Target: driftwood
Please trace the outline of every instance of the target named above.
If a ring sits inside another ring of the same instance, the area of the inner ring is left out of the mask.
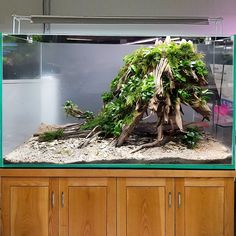
[[[155,141],[151,143],[147,143],[142,145],[130,153],[134,153],[146,148],[156,147],[160,147],[162,146],[171,140],[170,136],[166,136],[161,140],[156,139]]]
[[[136,113],[138,114],[135,114],[133,121],[131,124],[125,126],[123,129],[121,134],[117,140],[116,145],[118,147],[122,146],[123,144],[133,131],[134,127],[135,129],[136,124],[138,124],[141,119],[142,119],[143,115],[146,111],[147,107],[146,106],[140,111]]]
[[[77,123],[73,123],[75,124],[59,125],[51,125],[41,124],[37,132],[32,135],[35,137],[39,137],[44,134],[48,132],[55,132],[59,130],[62,130],[63,134],[61,138],[59,139],[77,138],[75,137],[82,138],[86,138],[91,131],[92,130],[80,130],[81,124]]]
[[[184,104],[191,107],[205,118],[210,120],[211,111],[206,99],[202,96],[203,92],[207,95],[207,89],[203,90],[202,86],[206,86],[208,82],[204,77],[204,65],[196,67],[196,62],[202,58],[198,56],[193,47],[191,42],[184,40],[175,44],[187,44],[182,48],[183,52],[187,49],[191,52],[196,54],[196,57],[191,57],[179,66],[174,66],[172,61],[175,54],[169,54],[169,50],[173,50],[170,37],[167,37],[164,43],[160,40],[155,43],[156,47],[160,46],[161,52],[158,53],[158,60],[150,61],[145,59],[149,52],[153,53],[152,49],[146,52],[138,51],[137,57],[131,57],[126,61],[126,65],[122,68],[112,84],[111,91],[103,97],[104,103],[103,111],[99,115],[99,119],[94,122],[88,123],[95,118],[92,112],[87,111],[83,112],[71,101],[67,101],[64,107],[66,114],[79,119],[84,119],[87,126],[83,127],[91,130],[81,130],[81,124],[73,124],[65,126],[56,127],[53,131],[60,129],[64,132],[59,138],[63,139],[68,138],[86,138],[80,147],[87,146],[90,142],[99,136],[110,137],[115,137],[119,132],[119,136],[116,140],[115,146],[120,147],[125,143],[131,134],[137,133],[141,136],[145,134],[156,137],[156,141],[150,140],[150,142],[140,146],[135,152],[142,149],[157,146],[161,146],[173,138],[177,131],[183,133],[186,127],[182,118],[183,112],[181,105]],[[149,112],[157,116],[156,122],[151,125],[142,121],[147,120],[148,116],[143,118],[145,112]],[[127,116],[119,110],[124,108],[118,103],[124,103],[125,111],[130,112]],[[129,95],[129,92],[134,94],[126,103],[126,99]],[[136,85],[131,88],[125,86],[130,83]],[[108,122],[104,126],[104,122],[98,123],[103,119]],[[123,125],[121,132],[117,123]],[[199,67],[202,71],[201,75],[198,73]],[[114,103],[110,108],[108,102]],[[132,114],[132,122],[129,121]],[[133,82],[138,80],[140,83]],[[116,99],[119,99],[116,104]],[[127,91],[123,88],[129,89]],[[142,123],[142,130],[140,129]]]
[[[91,136],[91,135],[86,137],[85,141],[81,144],[77,147],[79,148],[86,147],[87,146],[93,141],[97,139],[102,132],[103,131],[100,131],[96,133]]]

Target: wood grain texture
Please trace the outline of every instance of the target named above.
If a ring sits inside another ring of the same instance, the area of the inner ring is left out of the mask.
[[[59,236],[59,179],[57,178],[50,178],[49,189],[50,192],[49,197],[49,235],[52,236]]]
[[[73,178],[69,179],[64,179],[60,180],[60,194],[64,193],[64,207],[62,201],[60,204],[60,236],[75,236],[79,235],[88,236],[116,236],[116,179],[95,178]]]
[[[168,201],[169,191],[173,190],[173,179],[150,179],[142,178],[144,179],[136,178],[120,178],[118,181],[118,217],[118,227],[117,236],[151,236],[155,235],[162,236],[169,235],[174,235],[174,229],[173,231],[174,224],[173,219],[174,213],[173,211],[174,207],[170,206],[171,210],[168,209]]]
[[[187,187],[194,187],[194,186],[198,187],[202,186],[203,187],[208,187],[206,186],[213,187],[213,186],[220,187],[218,186],[224,187],[225,185],[225,179],[223,178],[185,178],[184,185],[185,187],[189,186]]]
[[[185,200],[185,196],[184,191],[185,191],[184,186],[184,178],[176,178],[175,181],[175,236],[186,236],[188,235],[184,235],[185,221],[185,203],[184,205]],[[179,193],[181,197],[181,205],[179,205]]]
[[[127,220],[127,207],[126,188],[126,178],[119,178],[117,181],[117,236],[127,236],[126,228],[127,228],[126,224]]]
[[[49,227],[48,226],[48,211],[49,213],[48,204],[48,187],[12,187],[10,197],[11,198],[10,205],[11,205],[10,210],[10,219],[11,234],[12,236],[23,235],[35,235],[39,236],[43,235],[47,236]]]
[[[232,236],[233,234],[233,195],[233,178],[217,179],[206,179],[202,178],[196,179],[192,179],[192,184],[190,179],[181,178],[176,180],[176,236]],[[179,208],[178,196],[179,192],[181,195],[181,205]],[[222,186],[222,180],[224,184]],[[197,184],[199,181],[199,187]]]
[[[0,176],[5,177],[13,177],[11,176],[20,177],[90,177],[88,178],[95,177],[141,177],[139,178],[145,177],[149,177],[153,178],[158,177],[189,177],[197,177],[195,178],[202,177],[236,177],[236,172],[232,170],[233,171],[217,170],[219,171],[209,170],[163,170],[157,169],[153,170],[153,169],[140,170],[136,169],[137,170],[127,169],[92,169],[0,169]]]
[[[217,187],[185,187],[185,235],[198,236],[219,236],[224,235],[224,187]]]
[[[132,187],[127,189],[127,226],[126,224],[127,231],[127,235],[130,236],[144,235],[147,236],[157,235],[164,236],[165,234],[165,227],[166,223],[165,214],[165,187],[141,187]]]
[[[216,171],[207,171],[199,175],[200,171],[180,171],[179,177],[188,174],[189,178],[162,178],[153,176],[173,176],[170,171],[150,170],[149,174],[145,171],[140,170],[137,176],[143,174],[142,178],[131,177],[109,178],[103,176],[135,176],[135,170],[126,170],[122,173],[118,170],[82,170],[76,170],[78,176],[87,176],[79,178],[67,169],[60,173],[68,177],[71,173],[72,178],[57,178],[58,171],[48,170],[54,173],[51,178],[43,177],[38,177],[39,171],[33,178],[15,177],[0,177],[0,191],[0,213],[2,209],[2,236],[71,236],[76,235],[91,236],[153,236],[157,235],[174,236],[234,236],[234,178],[228,176],[224,178],[222,173],[216,178]],[[62,208],[61,195],[64,191],[65,202]],[[181,206],[179,207],[178,197],[181,192]],[[54,208],[52,204],[52,192],[54,192]],[[33,176],[35,170],[30,170]],[[116,214],[118,218],[116,226]],[[44,169],[43,174],[47,175]]]
[[[175,234],[175,180],[172,178],[166,178],[166,199],[166,235],[169,236],[174,236]]]
[[[1,179],[3,178],[0,177],[0,236],[4,235],[3,234],[2,223],[2,180]]]
[[[224,201],[225,205],[224,206],[224,235],[227,236],[233,236],[234,234],[234,195],[234,179],[232,178],[226,178],[225,180],[225,184]]]
[[[30,235],[38,236],[51,236],[49,233],[49,223],[50,225],[49,216],[49,178],[41,179],[37,178],[33,179],[7,178],[8,179],[3,178],[2,183],[2,197],[3,229],[3,236],[32,236]]]
[[[234,188],[233,186],[234,190],[234,195],[233,193],[234,197],[234,202],[233,200],[234,207],[234,212],[233,210],[234,218],[233,226],[234,230],[234,236],[236,236],[236,203],[235,205],[236,201],[236,183],[234,178]]]
[[[69,200],[68,198],[69,204],[69,235],[73,236],[80,235],[96,236],[101,235],[107,235],[106,231],[106,227],[107,215],[106,217],[107,210],[106,203],[107,199],[106,191],[106,187],[70,187],[68,194]]]

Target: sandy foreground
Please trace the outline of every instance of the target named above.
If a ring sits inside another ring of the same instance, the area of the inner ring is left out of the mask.
[[[38,142],[38,137],[33,137],[4,157],[4,161],[12,163],[56,163],[60,164],[73,163],[231,163],[231,150],[221,143],[208,135],[208,137],[206,134],[195,149],[188,149],[183,145],[171,141],[162,147],[157,147],[141,150],[135,153],[130,153],[138,147],[137,144],[132,143],[132,137],[130,142],[123,146],[118,148],[114,146],[112,139],[98,139],[91,142],[88,146],[81,148],[78,147],[86,140],[83,138],[72,138],[64,140],[55,140],[51,142]]]

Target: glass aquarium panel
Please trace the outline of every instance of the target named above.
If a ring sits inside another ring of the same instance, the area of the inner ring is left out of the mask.
[[[59,36],[3,35],[3,70],[2,91],[3,140],[2,145],[4,166],[28,166],[37,167],[44,166],[73,167],[160,168],[234,168],[234,129],[233,119],[235,103],[234,98],[234,78],[233,49],[234,45],[232,37],[145,37]]]
[[[4,37],[3,64],[3,80],[12,80],[17,81],[15,80],[34,79],[39,79],[41,70],[40,64],[41,60],[41,45],[38,43],[28,43],[31,39],[28,37],[19,37],[9,35]]]

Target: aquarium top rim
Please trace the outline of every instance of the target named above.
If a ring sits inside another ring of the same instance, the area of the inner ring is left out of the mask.
[[[20,34],[2,33],[3,37],[11,37],[16,39],[19,41],[16,43],[31,43],[35,42],[40,43],[61,43],[84,44],[101,44],[124,45],[154,45],[155,40],[165,40],[166,36],[150,36],[152,35],[144,36],[136,36],[126,35],[122,36],[112,35],[88,35],[70,34],[72,35],[64,34],[30,34],[32,33],[24,34]],[[232,39],[233,36],[170,36],[173,41],[179,41],[183,39],[192,41],[194,43],[200,43],[204,41],[209,43],[214,41],[218,44],[221,44],[227,41],[228,45]],[[3,41],[3,46],[13,46],[7,42]],[[40,38],[33,38],[39,36]]]

